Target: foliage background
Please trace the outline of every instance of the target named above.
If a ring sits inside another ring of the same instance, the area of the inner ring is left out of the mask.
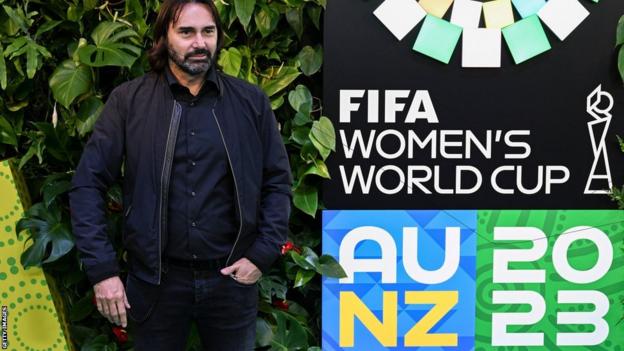
[[[111,90],[120,83],[142,75],[149,69],[145,49],[151,46],[151,27],[160,5],[157,0],[32,0],[28,1],[0,0],[0,159],[14,157],[16,165],[26,177],[33,205],[16,225],[16,232],[30,239],[20,259],[24,267],[42,266],[56,287],[67,325],[75,348],[82,350],[109,350],[132,348],[132,333],[114,328],[97,311],[94,305],[92,288],[81,270],[71,231],[67,192],[82,150]],[[324,161],[335,148],[334,128],[328,118],[322,116],[321,88],[322,48],[322,18],[326,0],[215,0],[225,29],[225,45],[217,62],[224,72],[259,85],[270,98],[288,151],[295,178],[293,205],[289,235],[290,242],[282,248],[283,257],[260,282],[257,346],[261,349],[290,350],[318,350],[320,322],[320,275],[341,276],[345,273],[332,257],[317,255],[320,248],[320,224],[315,213],[322,207],[318,195],[321,179],[330,177]],[[125,262],[125,255],[121,248],[121,219],[123,212],[120,188],[117,184],[107,193],[109,232],[121,262]],[[188,349],[197,349],[199,340],[194,331],[190,337]]]

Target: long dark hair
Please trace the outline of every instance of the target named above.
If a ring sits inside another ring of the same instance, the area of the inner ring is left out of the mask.
[[[217,48],[213,58],[215,63],[222,45],[223,35],[221,23],[218,12],[212,0],[165,0],[161,6],[154,25],[153,40],[153,46],[148,51],[148,57],[150,65],[153,71],[158,72],[162,72],[168,63],[167,36],[168,29],[171,24],[176,22],[182,9],[186,4],[193,3],[205,4],[213,16],[217,30]]]

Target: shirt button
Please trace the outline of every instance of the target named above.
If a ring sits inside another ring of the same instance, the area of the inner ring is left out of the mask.
[[[193,101],[191,103],[190,101],[190,106],[193,107],[197,104]]]
[[[192,227],[196,227],[196,222],[192,222],[191,225]]]
[[[195,134],[194,130],[193,132],[192,130],[190,133],[191,136],[194,136]]]
[[[195,161],[191,161],[191,165],[194,166],[196,165],[196,162]]]
[[[194,198],[196,195],[197,194],[193,191],[192,190],[191,194]]]
[[[193,259],[197,259],[197,255],[193,254],[192,257]]]

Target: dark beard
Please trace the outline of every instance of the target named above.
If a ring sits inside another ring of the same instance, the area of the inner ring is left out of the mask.
[[[213,58],[212,54],[206,49],[198,49],[191,52],[185,55],[183,59],[179,57],[175,51],[168,47],[168,54],[170,59],[184,72],[192,76],[194,76],[206,73],[210,68],[212,66]],[[206,54],[206,59],[202,60],[189,60],[190,57],[194,55],[200,55],[202,54]]]

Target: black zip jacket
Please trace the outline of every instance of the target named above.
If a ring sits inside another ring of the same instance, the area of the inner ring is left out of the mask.
[[[73,230],[76,244],[89,280],[93,284],[120,273],[117,257],[106,229],[106,191],[119,176],[123,164],[123,196],[124,210],[123,243],[127,253],[129,272],[146,282],[159,285],[164,246],[167,241],[167,200],[173,155],[180,118],[180,105],[174,98],[163,74],[149,73],[143,76],[123,84],[113,90],[96,124],[73,177],[70,198]],[[279,256],[281,245],[286,241],[290,204],[292,178],[287,154],[267,97],[258,87],[219,72],[217,78],[221,92],[208,118],[214,118],[226,150],[234,181],[238,234],[225,265],[230,265],[242,256],[247,257],[265,274]]]

